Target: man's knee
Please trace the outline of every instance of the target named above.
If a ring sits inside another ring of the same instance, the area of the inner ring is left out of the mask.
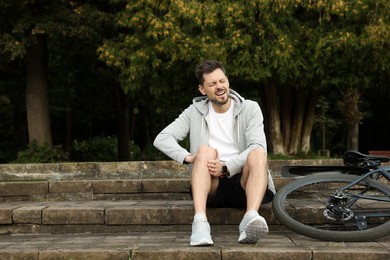
[[[201,146],[200,146],[196,154],[196,160],[208,160],[212,159],[216,157],[216,153],[215,149],[209,146],[205,145]]]

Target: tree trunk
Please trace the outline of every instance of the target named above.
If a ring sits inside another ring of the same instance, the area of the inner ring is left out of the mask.
[[[298,90],[300,91],[296,91],[296,100],[294,103],[294,113],[291,131],[291,137],[288,148],[288,153],[291,154],[296,154],[300,151],[300,147],[302,135],[302,131],[304,116],[306,96],[306,91],[302,89]]]
[[[36,35],[36,43],[31,46],[27,51],[25,59],[27,80],[26,81],[26,99],[27,121],[29,140],[29,142],[36,141],[38,145],[52,145],[52,136],[50,122],[48,99],[48,59],[47,40],[45,35]]]
[[[314,122],[315,112],[315,107],[318,97],[318,92],[314,90],[300,89],[295,89],[292,87],[287,86],[283,88],[283,92],[279,95],[277,85],[270,83],[264,88],[267,117],[268,142],[271,146],[270,151],[275,154],[296,154],[300,152],[307,154],[310,150],[310,146],[311,134]],[[279,96],[281,96],[283,103],[279,103]],[[280,114],[280,109],[282,107],[284,113]]]
[[[265,86],[264,90],[265,92],[267,109],[268,119],[267,127],[269,135],[267,139],[270,146],[271,153],[276,154],[285,154],[283,146],[283,140],[281,130],[281,119],[279,107],[279,101],[278,99],[277,86],[272,83]]]
[[[129,107],[129,103],[127,95],[123,91],[119,85],[115,86],[116,92],[116,98],[117,102],[116,103],[118,123],[118,161],[130,161],[130,150],[129,146],[130,136],[130,128],[129,111],[130,113]]]
[[[290,144],[291,136],[292,119],[293,111],[293,105],[294,103],[291,97],[293,96],[293,90],[291,86],[284,86],[283,89],[283,102],[282,106],[283,108],[282,119],[283,117],[282,124],[282,128],[283,138],[284,150],[287,151]]]
[[[359,148],[359,141],[358,137],[359,131],[359,127],[358,123],[354,123],[356,124],[348,124],[347,129],[348,127],[348,138],[347,149],[350,150],[358,150]]]
[[[359,111],[360,93],[357,88],[348,88],[342,92],[343,100],[339,106],[343,112],[346,119],[348,136],[347,140],[347,149],[351,149],[358,150],[358,142],[359,124],[363,118],[363,114]]]
[[[307,107],[306,114],[303,126],[302,134],[301,149],[302,153],[307,154],[308,154],[310,150],[311,134],[314,122],[315,114],[315,110],[318,99],[318,91],[317,91],[313,89],[313,90],[310,91],[309,100]]]

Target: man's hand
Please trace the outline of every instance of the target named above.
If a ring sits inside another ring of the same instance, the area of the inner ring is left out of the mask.
[[[196,156],[196,152],[195,154],[191,154],[185,157],[185,158],[184,162],[189,164],[194,163]]]
[[[219,150],[215,149],[216,153],[216,159],[208,161],[207,165],[210,175],[217,177],[221,176],[222,174],[222,168],[223,166],[221,162],[220,161],[218,151]]]

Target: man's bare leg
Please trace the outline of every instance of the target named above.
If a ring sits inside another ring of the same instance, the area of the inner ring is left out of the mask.
[[[262,201],[266,190],[268,181],[267,162],[266,153],[261,149],[255,149],[250,152],[248,156],[246,164],[243,170],[243,174],[241,180],[241,186],[245,189],[247,198],[247,212],[253,210],[259,211],[260,206]]]
[[[239,242],[244,243],[255,243],[262,237],[268,233],[268,227],[265,219],[258,214],[258,212],[266,190],[268,181],[267,160],[265,151],[261,149],[254,149],[249,153],[246,164],[243,170],[241,181],[241,186],[246,190],[247,204],[246,213],[239,227],[240,233]]]
[[[191,180],[192,193],[194,204],[195,214],[204,214],[206,217],[206,207],[207,199],[215,194],[218,184],[218,178],[213,178],[210,174],[207,166],[207,162],[212,159],[215,159],[216,153],[214,149],[210,147],[206,146],[202,146],[197,152],[195,161],[193,166]]]
[[[216,151],[212,148],[207,146],[202,146],[197,152],[192,171],[191,182],[192,191],[192,195],[194,203],[194,208],[195,212],[194,221],[192,227],[192,232],[190,245],[194,246],[207,245],[212,245],[213,243],[210,233],[210,227],[207,221],[206,210],[206,205],[208,197],[214,195],[216,191],[218,184],[218,178],[212,177],[209,172],[207,165],[207,162],[212,159],[215,159],[216,155]]]

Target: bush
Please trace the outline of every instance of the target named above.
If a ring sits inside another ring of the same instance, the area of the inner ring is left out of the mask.
[[[42,145],[38,145],[35,140],[30,142],[27,149],[18,152],[17,159],[12,163],[46,163],[63,162],[68,160],[68,154],[63,151],[62,146],[58,145],[59,146]]]
[[[117,137],[96,137],[88,140],[79,141],[75,140],[72,145],[71,156],[64,152],[61,145],[51,147],[48,145],[39,146],[35,141],[30,143],[27,149],[19,152],[16,160],[11,163],[49,163],[70,161],[81,162],[109,162],[118,161],[118,152],[117,143],[118,145]],[[165,157],[151,146],[147,152],[153,154],[150,158],[141,151],[138,145],[137,146],[132,140],[129,144],[130,148],[130,156],[131,160],[143,160],[148,159],[157,160]]]
[[[88,140],[79,141],[75,140],[73,143],[72,154],[72,161],[85,161],[83,162],[91,161],[104,162],[113,161],[117,161],[118,156],[117,145],[117,137],[96,137]]]

